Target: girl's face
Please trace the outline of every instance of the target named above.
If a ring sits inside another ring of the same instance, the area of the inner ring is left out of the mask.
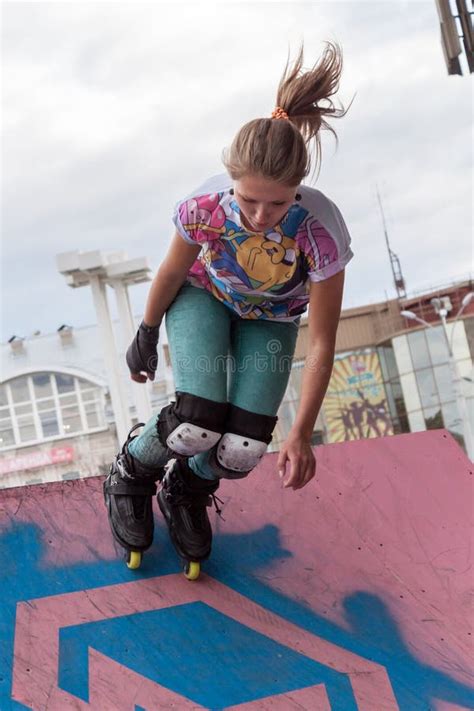
[[[234,182],[234,195],[240,209],[243,226],[253,231],[260,232],[274,227],[284,216],[295,199],[296,193],[296,187],[289,187],[257,175],[248,175]]]

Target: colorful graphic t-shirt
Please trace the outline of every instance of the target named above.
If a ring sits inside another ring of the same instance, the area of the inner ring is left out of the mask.
[[[201,245],[201,251],[188,273],[187,281],[197,287],[206,289],[225,305],[243,318],[294,321],[306,310],[309,299],[310,282],[324,280],[343,270],[352,257],[349,234],[341,214],[336,205],[318,190],[302,185],[297,190],[301,198],[293,203],[279,224],[264,232],[253,232],[245,228],[241,222],[239,206],[231,192],[232,180],[226,173],[212,178],[176,205],[173,220],[178,231],[188,243]]]

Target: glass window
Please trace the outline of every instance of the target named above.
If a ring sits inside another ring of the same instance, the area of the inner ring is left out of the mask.
[[[395,401],[396,411],[399,416],[406,415],[406,410],[402,387],[400,381],[393,381],[390,385],[394,400]]]
[[[393,416],[396,416],[396,408],[393,395],[393,391],[390,383],[386,383],[385,386],[385,391],[387,399],[390,414]]]
[[[15,444],[14,433],[12,428],[7,429],[0,429],[0,448],[12,446]]]
[[[93,429],[98,428],[100,425],[99,415],[98,415],[97,411],[90,411],[92,412],[88,412],[86,416],[88,428]]]
[[[439,325],[426,330],[426,336],[431,359],[433,364],[442,364],[448,362],[448,351],[443,326]]]
[[[295,407],[293,403],[289,402],[283,402],[279,410],[279,418],[281,422],[281,426],[286,435],[289,431],[294,420],[295,412]]]
[[[30,396],[27,377],[21,377],[13,380],[9,383],[12,395],[13,401],[17,403],[25,402],[30,400]]]
[[[460,375],[462,384],[462,390],[465,397],[474,397],[474,371],[472,362],[470,358],[468,359],[459,361],[457,364],[458,371]]]
[[[386,361],[385,352],[385,347],[381,346],[376,348],[377,350],[381,367],[383,379],[385,381],[391,380],[390,379],[388,368]]]
[[[387,367],[388,371],[389,379],[398,379],[399,375],[393,347],[391,343],[390,345],[384,348],[384,353]]]
[[[102,410],[97,402],[92,403],[86,403],[85,408],[87,423],[88,427],[92,429],[100,427],[104,424],[103,419],[103,415]]]
[[[44,437],[49,437],[59,435],[59,428],[56,411],[51,411],[49,412],[44,412],[40,413],[40,418],[42,429],[42,433]]]
[[[447,402],[451,401],[455,398],[452,381],[451,372],[449,365],[442,365],[438,366],[435,366],[433,370],[441,402]]]
[[[56,373],[55,375],[58,393],[65,393],[70,392],[75,390],[74,377],[70,375]]]
[[[61,395],[60,394],[59,399],[61,406],[72,405],[76,405],[77,403],[77,396],[74,392],[73,394],[65,395]]]
[[[425,421],[425,425],[427,430],[434,429],[443,429],[444,425],[441,409],[439,408],[428,408],[423,411]]]
[[[10,417],[5,417],[0,420],[0,448],[10,446],[15,444],[14,438],[14,434]]]
[[[396,434],[409,431],[408,423],[406,417],[405,403],[404,403],[402,390],[399,382],[395,381],[394,382],[385,384],[390,413],[391,420],[394,434]]]
[[[421,404],[417,384],[414,373],[405,374],[400,376],[400,381],[403,393],[403,397],[405,402],[406,410],[411,411],[421,409]]]
[[[68,374],[39,372],[29,376],[18,377],[1,386],[0,393],[0,449],[25,443],[35,442],[43,438],[60,437],[106,426],[103,409],[104,398],[100,387],[82,379],[78,379]],[[79,382],[86,409],[84,420],[82,418],[75,386],[76,381]],[[59,423],[58,399],[53,392],[54,387],[53,378],[55,378],[59,395],[59,401],[63,422],[63,430]],[[19,437],[15,442],[15,431],[12,426],[12,417],[18,426]],[[7,403],[8,386],[11,388],[13,407]],[[40,427],[34,417],[34,406],[39,414]],[[32,388],[33,403],[30,398],[30,381]]]
[[[454,403],[443,404],[442,409],[443,417],[446,429],[453,433],[462,434],[462,424],[459,415],[457,405],[454,401]]]
[[[408,342],[409,342],[412,360],[415,369],[420,369],[428,367],[431,365],[428,348],[425,336],[425,330],[421,330],[408,334]]]
[[[447,330],[449,339],[452,345],[452,349],[455,359],[460,360],[470,358],[470,352],[465,330],[462,321],[454,321],[456,322],[447,323]]]
[[[25,443],[30,441],[34,441],[38,439],[34,422],[33,415],[29,415],[25,416],[19,417],[17,421],[19,430],[20,440],[21,443]]]
[[[61,408],[61,412],[63,421],[63,430],[64,434],[70,434],[82,431],[83,429],[78,406],[71,407]]]
[[[28,414],[32,412],[32,404],[33,403],[29,402],[28,403],[14,406],[14,412],[16,416],[18,416]]]
[[[314,430],[311,436],[311,444],[312,446],[319,445],[323,444],[324,440],[323,434],[324,435],[323,431],[319,430]]]
[[[53,395],[51,381],[51,377],[49,373],[36,373],[32,377],[34,388],[35,397],[39,399],[42,398],[50,397]]]
[[[471,359],[474,359],[474,318],[467,318],[463,320],[463,323],[470,352]]]
[[[0,430],[4,429],[8,429],[11,428],[12,424],[11,418],[9,417],[5,417],[1,419],[0,420]]]
[[[439,404],[439,398],[432,370],[433,369],[429,368],[415,372],[416,378],[422,403],[425,408],[434,406]]]
[[[55,408],[55,402],[53,398],[49,398],[39,402],[37,402],[37,407],[38,411],[43,411],[53,409]]]
[[[424,418],[421,410],[414,412],[409,412],[408,417],[410,429],[411,432],[425,431],[426,427]]]
[[[384,381],[388,381],[398,379],[399,375],[393,348],[390,342],[377,348],[377,350],[381,366]]]
[[[398,370],[400,374],[413,371],[413,367],[406,335],[402,335],[393,339],[392,341]]]
[[[468,416],[470,420],[471,431],[472,432],[474,437],[474,398],[468,398],[466,401],[466,405],[468,413]]]
[[[294,399],[299,399],[301,394],[301,390],[303,371],[303,364],[298,363],[294,363],[291,370],[290,377],[288,385],[287,397]]]
[[[59,426],[56,411],[51,411],[47,412],[41,412],[40,417],[43,437],[50,437],[59,435]]]
[[[398,420],[394,421],[394,434],[406,433],[410,433],[410,427],[409,420],[407,414],[399,417]]]

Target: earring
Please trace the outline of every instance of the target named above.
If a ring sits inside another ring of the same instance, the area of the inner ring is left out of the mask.
[[[295,199],[296,201],[300,201],[301,199],[301,194],[297,193],[295,197]]]
[[[234,189],[232,188],[231,187],[229,191],[230,195],[234,195]]]

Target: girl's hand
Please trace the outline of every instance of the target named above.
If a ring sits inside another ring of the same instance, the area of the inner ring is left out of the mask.
[[[131,379],[139,383],[146,383],[148,379],[152,381],[154,380],[158,362],[157,348],[159,333],[159,327],[149,327],[142,321],[132,343],[126,353],[126,360],[130,371]]]
[[[290,434],[284,443],[280,451],[278,459],[278,465],[279,473],[282,478],[286,475],[286,464],[289,463],[289,475],[284,484],[285,488],[291,487],[295,490],[303,487],[315,476],[316,470],[316,460],[309,442],[304,437]]]

